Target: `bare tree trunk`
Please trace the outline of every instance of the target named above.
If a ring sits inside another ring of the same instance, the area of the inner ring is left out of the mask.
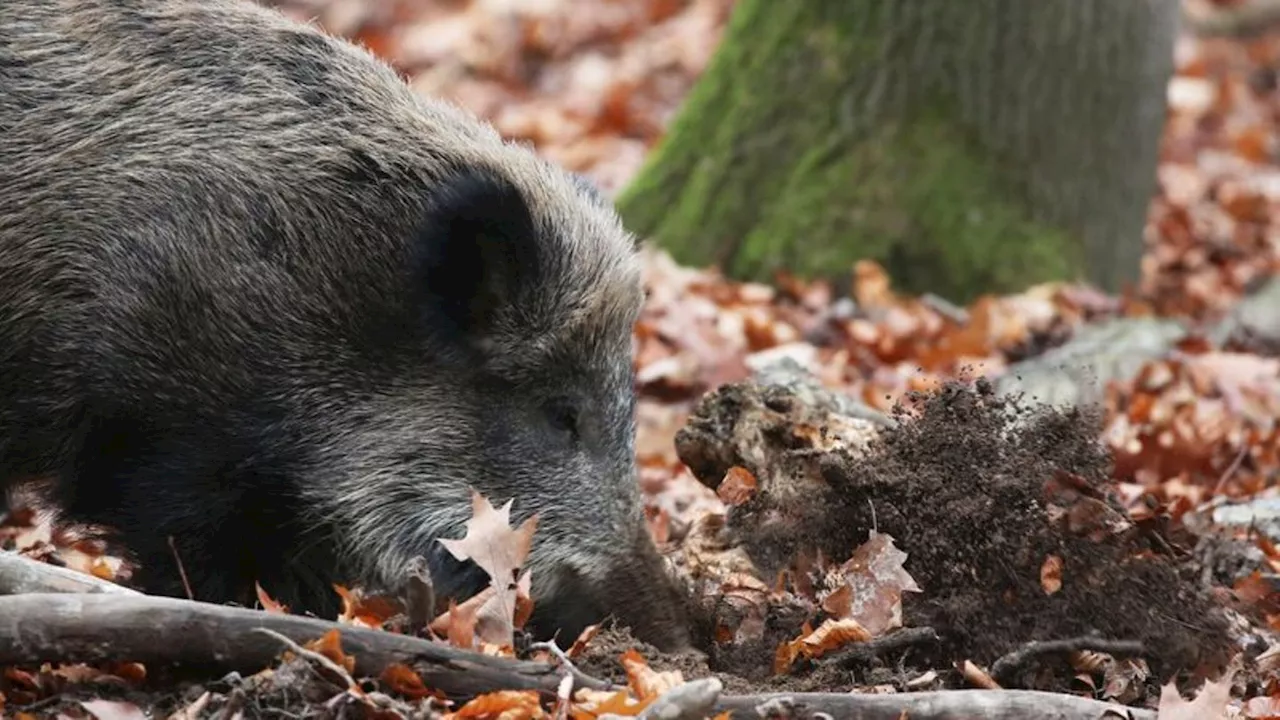
[[[735,277],[767,278],[779,267],[809,275],[844,276],[859,257],[879,260],[904,287],[967,298],[979,292],[1015,289],[1037,280],[1083,277],[1111,290],[1137,274],[1147,208],[1155,186],[1155,171],[1179,12],[1178,0],[807,0],[801,3],[740,0],[717,55],[642,172],[619,197],[619,207],[632,230],[656,240],[684,262],[718,264]]]

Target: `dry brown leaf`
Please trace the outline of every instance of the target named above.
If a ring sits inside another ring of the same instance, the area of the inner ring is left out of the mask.
[[[342,649],[340,630],[333,628],[320,637],[304,645],[306,649],[316,652],[322,655],[344,669],[349,673],[354,671],[355,665],[355,658],[345,653]]]
[[[821,604],[822,610],[836,617],[847,617],[852,613],[853,589],[848,583],[844,583],[838,588],[824,597]]]
[[[613,692],[580,688],[574,692],[575,704],[570,707],[569,714],[573,720],[594,720],[605,715],[613,715],[632,717],[637,715],[652,702],[654,698],[638,701],[625,690]]]
[[[842,584],[850,588],[847,604],[843,599],[834,606],[848,611],[839,617],[855,620],[860,627],[876,637],[902,625],[902,592],[921,592],[914,580],[903,567],[907,554],[897,549],[889,535],[872,531],[868,540],[856,549],[852,557],[839,568]]]
[[[534,609],[534,602],[531,596],[531,575],[529,571],[525,571],[517,583],[515,602],[516,603],[513,621],[514,628],[522,628],[531,616]]]
[[[135,662],[117,662],[109,665],[108,669],[111,674],[133,684],[139,684],[146,680],[147,676],[147,671],[145,665]]]
[[[652,669],[640,653],[632,647],[624,652],[620,659],[628,679],[628,685],[635,696],[646,701],[653,700],[668,690],[685,682],[680,671],[666,671],[660,672]]]
[[[973,686],[990,690],[1001,689],[1001,687],[987,672],[974,663],[968,660],[965,660],[957,665],[959,665],[958,669],[966,681]]]
[[[571,659],[576,659],[586,648],[599,632],[601,627],[598,623],[586,627],[575,640],[571,646],[565,653]]]
[[[1253,720],[1274,720],[1280,717],[1280,697],[1272,696],[1250,698],[1243,703],[1243,717]]]
[[[1197,693],[1194,699],[1189,701],[1182,698],[1175,684],[1171,681],[1162,686],[1157,712],[1160,720],[1218,720],[1227,718],[1227,705],[1230,699],[1231,677],[1229,675],[1217,681],[1207,681]]]
[[[197,698],[170,716],[167,720],[198,720],[212,699],[213,695],[212,691],[206,690]]]
[[[460,605],[450,598],[448,610],[433,620],[428,629],[437,635],[446,637],[450,645],[463,649],[471,649],[475,643],[476,612],[488,596],[487,593],[493,593],[491,587]]]
[[[262,606],[264,611],[271,614],[288,614],[288,607],[274,600],[261,586],[261,585],[255,582],[255,588],[258,601]]]
[[[392,663],[385,668],[380,676],[380,682],[392,691],[414,700],[429,696],[443,697],[443,695],[429,689],[424,684],[420,675],[411,668],[401,663]]]
[[[448,713],[444,716],[446,720],[539,720],[547,717],[546,711],[542,708],[537,691],[515,690],[504,690],[478,695],[454,712]]]
[[[1102,687],[1103,697],[1127,704],[1140,699],[1146,692],[1145,683],[1151,673],[1144,659],[1124,658],[1107,664],[1104,671],[1104,678]]]
[[[147,715],[136,705],[130,702],[97,699],[86,701],[81,701],[80,704],[98,720],[148,720]]]
[[[811,659],[818,657],[849,644],[870,640],[873,636],[854,619],[827,619],[815,630],[809,632],[807,626],[801,636],[795,640],[781,644],[776,652],[774,668],[775,674],[785,673],[800,656]]]
[[[478,608],[476,630],[486,642],[508,647],[513,644],[518,594],[530,582],[529,571],[520,572],[530,550],[538,516],[532,515],[516,529],[510,528],[510,511],[513,503],[510,499],[501,509],[495,509],[485,496],[472,491],[472,519],[466,522],[466,535],[460,539],[439,539],[440,543],[459,561],[472,560],[490,576],[493,595]]]
[[[1045,593],[1051,595],[1059,591],[1062,586],[1062,576],[1063,562],[1061,557],[1054,555],[1047,556],[1042,564],[1040,572],[1041,580],[1041,586]]]
[[[493,585],[486,589],[489,594],[476,610],[475,621],[475,631],[478,638],[483,642],[501,647],[512,647],[514,639],[514,628],[522,625],[532,611],[532,602],[529,598],[531,577],[530,571],[525,570],[516,584],[507,591],[498,591]]]
[[[361,591],[347,588],[337,583],[332,586],[342,600],[342,611],[338,618],[339,623],[378,629],[389,619],[403,610],[396,601],[386,597],[375,595],[367,595]]]
[[[757,481],[754,475],[746,468],[739,466],[734,466],[727,471],[722,482],[716,490],[717,495],[721,501],[730,506],[741,505],[753,497],[757,489]]]

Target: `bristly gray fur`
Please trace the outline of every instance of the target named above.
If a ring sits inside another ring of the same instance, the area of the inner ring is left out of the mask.
[[[414,94],[391,69],[364,50],[256,5],[238,0],[4,0],[0,5],[0,472],[7,481],[56,474],[56,496],[70,518],[112,526],[142,561],[141,583],[155,592],[181,593],[169,535],[200,599],[252,601],[253,581],[301,608],[329,609],[334,581],[396,586],[411,557],[427,555],[442,596],[477,589],[475,573],[452,563],[434,540],[462,535],[473,487],[498,504],[514,497],[516,519],[541,514],[531,562],[541,628],[573,630],[609,611],[658,643],[684,642],[683,617],[643,526],[634,474],[630,330],[643,300],[634,239],[591,188],[453,106]]]

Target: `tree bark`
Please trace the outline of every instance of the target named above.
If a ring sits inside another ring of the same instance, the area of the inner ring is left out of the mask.
[[[0,595],[8,595],[30,593],[105,593],[131,595],[141,595],[136,591],[125,587],[70,568],[59,567],[20,555],[15,552],[0,551]]]
[[[884,264],[901,287],[967,299],[980,292],[1016,289],[1034,281],[1082,277],[1112,291],[1137,273],[1147,208],[1155,186],[1155,170],[1179,13],[1178,0],[970,0],[816,0],[791,3],[739,0],[717,54],[644,168],[617,200],[630,229],[657,242],[685,263],[718,265],[735,278],[766,279],[780,267],[809,276],[847,276],[854,260],[868,257]]]
[[[267,613],[255,610],[172,598],[141,595],[50,593],[0,597],[0,665],[120,660],[162,666],[254,673],[268,667],[285,648],[276,640],[255,630],[266,627],[302,645],[338,628],[343,651],[355,657],[356,675],[375,677],[391,662],[414,666],[428,685],[453,697],[465,698],[497,689],[534,689],[554,693],[562,674],[551,665],[489,656],[410,636],[350,626],[309,617]]]

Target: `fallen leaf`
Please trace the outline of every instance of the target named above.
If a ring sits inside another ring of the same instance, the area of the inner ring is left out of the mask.
[[[288,614],[288,608],[282,604],[276,601],[255,581],[255,588],[258,600],[265,612],[272,614]]]
[[[485,641],[502,646],[513,645],[518,593],[522,584],[529,583],[528,572],[521,574],[523,564],[530,550],[539,515],[533,514],[516,529],[510,528],[510,511],[513,503],[510,499],[501,509],[495,509],[485,496],[472,491],[472,518],[466,522],[466,535],[460,539],[439,539],[440,543],[459,561],[472,560],[489,575],[494,593],[477,611],[477,631]]]
[[[445,715],[446,720],[539,720],[547,717],[546,711],[542,708],[537,691],[529,691],[503,690],[476,696],[456,711]]]
[[[601,625],[597,624],[586,626],[571,646],[565,653],[571,659],[576,659],[586,648],[591,641],[599,633]]]
[[[350,589],[338,584],[332,586],[342,600],[342,611],[338,618],[340,623],[376,629],[381,628],[386,621],[404,610],[398,602],[386,597],[375,595],[367,595],[362,592]]]
[[[1207,681],[1197,693],[1195,699],[1188,701],[1181,697],[1175,684],[1171,681],[1162,686],[1157,712],[1159,720],[1217,720],[1227,718],[1227,704],[1230,699],[1231,677],[1228,675],[1217,681]]]
[[[198,720],[212,699],[213,695],[212,691],[207,690],[193,701],[169,717],[167,720]]]
[[[304,645],[306,649],[316,652],[322,655],[344,669],[349,673],[354,671],[355,665],[355,657],[345,654],[342,648],[340,631],[336,628],[332,628],[320,637]]]
[[[613,692],[580,688],[574,692],[575,704],[570,707],[569,714],[573,720],[593,720],[608,715],[631,717],[638,715],[656,698],[638,701],[625,690]]]
[[[380,676],[380,681],[394,692],[414,700],[437,694],[425,687],[420,675],[408,666],[400,663],[392,663],[385,668]]]
[[[864,642],[871,639],[873,635],[853,619],[827,619],[816,630],[803,632],[799,638],[781,645],[775,655],[774,673],[780,674],[789,669],[799,657],[816,658],[851,643]]]
[[[1001,689],[1001,687],[987,672],[969,660],[963,660],[957,668],[968,683],[976,687],[992,690]]]
[[[723,480],[716,491],[718,498],[727,505],[734,506],[743,504],[753,497],[757,489],[757,481],[754,475],[744,467],[734,466],[726,472]]]
[[[81,701],[79,704],[99,720],[148,720],[147,715],[136,705],[130,702],[95,699],[97,700]]]
[[[476,612],[487,597],[486,593],[492,593],[492,588],[488,588],[461,605],[450,599],[448,610],[436,618],[430,625],[430,630],[435,634],[446,637],[450,645],[463,649],[471,649],[475,641]]]
[[[1062,572],[1063,562],[1061,557],[1054,555],[1047,556],[1042,564],[1040,572],[1041,580],[1041,586],[1045,593],[1051,595],[1059,591],[1062,586]]]
[[[628,684],[633,694],[643,700],[653,700],[668,690],[684,682],[682,675],[679,671],[669,671],[661,672],[653,670],[637,650],[632,648],[624,652],[620,659],[628,679]]]
[[[846,611],[837,617],[851,620],[874,637],[901,626],[902,618],[902,592],[920,592],[920,588],[902,565],[908,555],[897,549],[889,535],[872,531],[868,540],[856,549],[851,558],[838,569],[842,583],[850,589],[847,601],[843,597],[832,608]]]

